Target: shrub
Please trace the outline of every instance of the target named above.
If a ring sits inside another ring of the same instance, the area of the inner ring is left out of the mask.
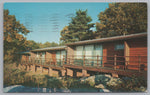
[[[123,82],[116,85],[117,86],[112,85],[114,86],[110,85],[107,85],[109,89],[110,89],[116,92],[144,92],[142,91],[146,90],[147,86],[147,80],[145,78],[141,77],[136,77],[134,76],[130,78],[124,77],[122,78]]]

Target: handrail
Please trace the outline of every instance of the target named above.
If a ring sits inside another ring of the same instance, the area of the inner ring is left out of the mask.
[[[111,68],[115,70],[120,69],[124,70],[131,69],[131,70],[134,69],[139,71],[140,72],[142,70],[147,70],[147,56],[116,56],[118,55],[110,56],[98,56],[100,55],[94,56],[96,55],[92,56],[88,55],[89,56],[83,55],[71,55],[67,56],[63,55],[63,58],[44,58],[30,57],[30,59],[26,60],[21,60],[21,63],[24,64],[30,64],[30,63],[43,65],[52,66],[59,66],[64,67],[65,64],[69,64],[83,66],[89,66],[94,67],[92,66],[101,67],[106,67]],[[128,60],[126,59],[127,57],[128,59]]]

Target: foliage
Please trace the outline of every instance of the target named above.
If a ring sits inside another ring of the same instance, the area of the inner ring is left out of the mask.
[[[43,74],[28,72],[24,71],[26,70],[19,69],[13,64],[4,64],[4,86],[15,85],[20,85],[33,87],[37,87],[54,88],[60,88],[77,89],[96,89],[95,86],[96,85],[101,84],[105,85],[107,89],[109,89],[113,92],[135,92],[139,91],[139,92],[143,91],[144,92],[146,90],[147,86],[147,81],[145,78],[141,77],[136,77],[134,76],[130,78],[129,77],[115,78],[110,82],[110,79],[102,76],[100,75],[96,76],[94,80],[94,78],[93,76],[87,77],[89,78],[84,81],[81,81],[80,78],[73,77],[69,77],[67,76],[59,78],[55,77],[51,77],[47,75]],[[115,84],[112,83],[115,82]]]
[[[60,40],[64,41],[61,43],[66,43],[70,41],[71,37],[68,29],[68,26],[65,26],[61,32],[61,36]]]
[[[47,75],[42,74],[38,74],[30,72],[31,71],[27,72],[26,71],[22,69],[18,69],[14,64],[4,64],[4,86],[15,85],[20,85],[34,87],[38,87],[55,88],[93,88],[93,86],[92,86],[87,82],[81,83],[78,78],[65,77],[61,79],[59,79],[56,77],[51,77]]]
[[[92,21],[91,17],[87,15],[87,10],[83,11],[79,9],[80,10],[76,11],[76,16],[74,17],[72,17],[72,19],[70,23],[69,22],[69,26],[65,26],[63,30],[61,32],[61,36],[60,40],[61,40],[66,43],[71,42],[80,41],[90,39],[94,38],[93,37],[93,32],[94,31],[90,30],[94,25],[93,23],[88,23]]]
[[[111,3],[113,4],[109,4],[109,8],[108,8],[103,12],[102,12],[98,15],[98,19],[101,21],[96,23],[97,35],[99,35],[101,37],[107,37],[120,35],[129,34],[144,32],[147,32],[147,4],[145,3]]]
[[[3,21],[4,38],[3,36],[4,44],[4,62],[7,62],[5,61],[9,62],[11,59],[12,61],[16,60],[17,57],[16,54],[13,53],[26,50],[26,45],[27,47],[28,42],[24,36],[25,34],[26,36],[28,32],[29,34],[29,30],[27,30],[23,24],[20,24],[20,22],[16,20],[15,16],[13,15],[9,15],[9,11],[8,10],[4,10],[4,21],[3,19],[4,23]]]
[[[28,50],[38,49],[40,48],[53,47],[58,46],[60,45],[54,42],[48,42],[48,41],[44,43],[42,43],[36,42],[32,40],[28,40],[27,49]],[[61,43],[61,45],[62,45],[62,44]]]
[[[145,88],[147,88],[147,80],[143,77],[136,77],[134,76],[130,78],[126,77],[122,78],[123,82],[118,84],[119,85],[107,85],[109,89],[113,90],[115,93],[115,91],[118,92],[138,92],[139,90],[139,92],[143,91],[143,93],[146,89]],[[144,89],[140,89],[143,87]]]
[[[48,79],[48,80],[47,84],[48,82],[47,87],[52,88],[62,88],[63,86],[62,81],[54,77],[53,76],[52,78]]]
[[[74,88],[72,89],[79,88],[79,89],[86,88],[94,88],[93,84],[89,82],[85,81],[87,82],[80,82],[79,78],[75,78],[67,77],[63,79],[65,81],[67,88]]]
[[[54,42],[45,42],[44,44],[40,43],[37,43],[37,44],[39,47],[40,48],[53,47],[58,46],[60,45]]]
[[[37,49],[40,48],[39,44],[33,40],[28,40],[28,45],[27,46],[29,50]]]
[[[43,43],[45,44],[34,42],[36,41],[31,40],[27,40],[26,37],[23,36],[27,35],[30,31],[22,24],[20,24],[20,22],[16,20],[15,16],[13,15],[9,15],[9,11],[8,10],[4,10],[4,23],[3,21],[4,35],[3,39],[4,41],[4,61],[5,63],[9,63],[19,60],[20,55],[17,54],[17,52],[27,51],[29,50],[41,48],[50,47],[58,46],[60,44],[58,44],[54,42],[50,43],[48,42]]]
[[[4,85],[10,85],[22,83],[24,79],[24,75],[27,73],[24,71],[20,71],[19,68],[18,70],[14,64],[10,64],[6,63],[8,64],[4,64]]]

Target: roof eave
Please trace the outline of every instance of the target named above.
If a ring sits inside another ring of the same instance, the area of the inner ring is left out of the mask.
[[[77,42],[65,44],[68,46],[78,45],[87,44],[97,43],[104,42],[110,42],[120,40],[125,40],[129,39],[136,38],[146,37],[147,35],[147,33],[142,33],[144,34],[138,34],[140,35],[136,34],[128,35],[124,36],[120,36],[107,38],[103,38],[99,39],[89,40]]]
[[[48,51],[52,50],[50,51],[61,50],[65,50],[66,47],[61,48],[51,49],[43,49],[39,50],[41,49],[37,50],[31,50],[31,52],[35,52],[42,51]]]

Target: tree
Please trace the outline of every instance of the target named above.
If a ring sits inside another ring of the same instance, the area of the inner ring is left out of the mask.
[[[65,43],[79,41],[91,39],[93,38],[92,34],[93,34],[92,30],[89,30],[95,25],[92,23],[88,23],[92,21],[91,17],[87,15],[87,10],[83,11],[79,9],[80,10],[76,11],[76,16],[71,18],[71,23],[70,21],[69,26],[65,26],[63,30],[61,32],[61,36],[63,36],[59,39],[61,40],[65,42]]]
[[[58,46],[60,45],[54,42],[47,42],[49,41],[46,42],[44,44],[40,43],[36,43],[39,48],[40,48],[53,47]]]
[[[28,42],[27,46],[28,50],[31,50],[40,48],[39,44],[32,40],[28,40]]]
[[[71,38],[72,40],[72,35],[70,33],[68,29],[68,26],[65,26],[61,32],[61,36],[60,40],[63,41],[60,43],[66,43],[70,42]]]
[[[3,24],[4,30],[4,38],[3,36],[4,44],[4,62],[5,62],[16,60],[17,57],[18,56],[14,53],[26,50],[26,45],[27,47],[28,42],[24,36],[25,34],[26,36],[28,32],[29,34],[29,29],[28,31],[22,23],[21,25],[19,21],[16,21],[16,19],[14,15],[9,15],[9,11],[8,10],[4,10],[4,20]]]
[[[96,23],[97,35],[100,35],[102,37],[116,36],[119,35],[130,34],[143,32],[147,32],[147,4],[145,3],[111,3],[113,4],[109,4],[109,8],[108,8],[103,12],[101,12],[98,16],[98,17],[100,21]]]
[[[60,45],[54,42],[52,42],[51,45],[51,47],[59,46]]]

